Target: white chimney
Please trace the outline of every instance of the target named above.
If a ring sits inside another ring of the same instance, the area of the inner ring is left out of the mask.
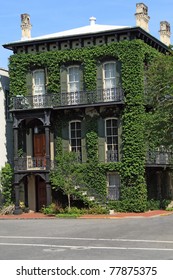
[[[150,17],[148,15],[148,8],[145,4],[141,3],[137,3],[136,6],[136,11],[135,15],[136,19],[136,26],[138,26],[142,28],[146,31],[149,32],[149,28],[148,25]]]
[[[160,24],[160,32],[159,30],[160,36],[160,41],[166,45],[169,46],[170,44],[170,39],[171,35],[170,28],[170,24],[166,21],[161,21]]]
[[[21,14],[21,24],[22,34],[22,38],[20,39],[25,40],[31,38],[31,28],[32,26],[30,22],[30,17],[29,15],[25,13],[26,14]]]
[[[90,20],[90,24],[91,26],[95,25],[96,21],[96,18],[94,17],[90,17],[89,22]]]

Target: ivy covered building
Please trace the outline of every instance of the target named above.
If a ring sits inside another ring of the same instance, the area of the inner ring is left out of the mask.
[[[49,205],[55,197],[50,181],[50,172],[53,167],[56,154],[65,151],[73,151],[77,153],[82,172],[90,184],[90,188],[100,195],[106,197],[108,201],[123,201],[124,210],[133,211],[144,211],[147,198],[158,199],[159,195],[165,198],[172,198],[171,167],[169,154],[160,150],[148,152],[145,136],[145,128],[146,104],[144,98],[144,87],[145,67],[152,57],[160,53],[165,54],[168,50],[170,35],[170,25],[166,22],[162,22],[160,31],[161,41],[154,37],[148,32],[148,9],[142,2],[136,5],[136,27],[99,25],[94,17],[90,17],[90,25],[49,35],[35,38],[31,38],[31,29],[30,16],[26,14],[21,15],[22,40],[6,44],[3,46],[13,51],[9,65],[11,102],[11,111],[13,115],[14,147],[14,184],[16,203],[16,213],[19,206],[19,201],[24,201],[25,205],[36,212],[44,205]],[[60,196],[55,198],[60,200]]]

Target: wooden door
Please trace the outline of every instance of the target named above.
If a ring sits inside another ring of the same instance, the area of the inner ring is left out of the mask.
[[[34,137],[34,155],[37,168],[38,167],[45,167],[46,165],[45,154],[46,156],[46,147],[45,134],[35,134]]]

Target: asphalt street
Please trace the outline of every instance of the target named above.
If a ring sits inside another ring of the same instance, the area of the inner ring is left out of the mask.
[[[22,220],[0,220],[0,260],[173,260],[173,215],[165,216],[145,218],[103,219],[92,220],[90,219],[74,219]]]

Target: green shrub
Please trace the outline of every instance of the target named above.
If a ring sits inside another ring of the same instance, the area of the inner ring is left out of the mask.
[[[106,208],[99,205],[98,206],[94,206],[88,210],[88,214],[108,214],[109,212],[110,211]]]
[[[164,200],[158,200],[150,199],[152,200],[148,200],[147,203],[147,210],[157,210],[161,209],[163,210],[167,209],[168,204],[169,206],[170,200],[162,199]]]
[[[13,170],[10,164],[6,163],[4,167],[1,169],[0,176],[0,181],[2,188],[2,194],[5,201],[4,205],[6,206],[11,205],[13,201],[12,200],[12,190],[13,174]]]
[[[59,205],[55,203],[51,203],[49,206],[45,207],[46,206],[42,207],[41,212],[48,215],[52,215],[57,214],[63,212],[63,210]]]

